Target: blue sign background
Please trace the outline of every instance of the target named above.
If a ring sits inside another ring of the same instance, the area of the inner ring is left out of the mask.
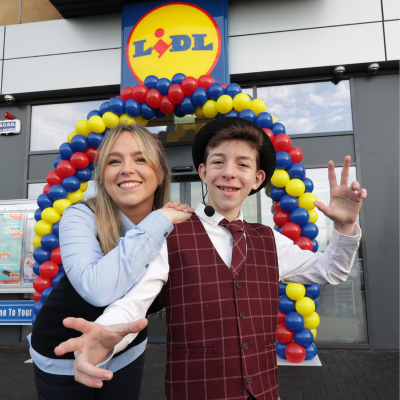
[[[222,46],[219,60],[211,74],[216,82],[230,83],[229,70],[228,47],[228,0],[192,0],[184,3],[196,5],[209,13],[215,20],[220,30]],[[125,87],[129,86],[133,87],[139,83],[132,74],[129,68],[126,58],[126,45],[132,29],[139,20],[147,13],[156,7],[167,3],[159,1],[157,2],[137,3],[133,4],[123,5],[122,18],[122,47],[121,51],[122,55],[121,70],[121,90]],[[157,77],[162,79],[162,76]]]
[[[34,301],[0,301],[0,324],[7,325],[32,325],[32,318],[34,314]]]

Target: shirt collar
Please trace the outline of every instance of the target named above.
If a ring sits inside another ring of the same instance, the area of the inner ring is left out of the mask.
[[[205,205],[204,204],[200,202],[196,208],[195,210],[195,214],[204,221],[215,227],[225,218],[224,216],[215,211],[214,215],[211,217],[206,216],[204,212]],[[241,209],[236,220],[240,220],[243,221],[243,213]]]

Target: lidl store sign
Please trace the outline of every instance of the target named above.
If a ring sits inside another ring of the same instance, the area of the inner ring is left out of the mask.
[[[123,12],[122,55],[122,71],[121,88],[142,83],[147,76],[153,75],[170,79],[178,72],[197,78],[205,74],[210,74],[216,82],[229,82],[228,62],[227,7],[227,0],[202,0],[189,3],[182,3],[178,2],[170,3],[154,2],[124,5]]]
[[[34,301],[0,301],[0,325],[31,325],[34,312]]]

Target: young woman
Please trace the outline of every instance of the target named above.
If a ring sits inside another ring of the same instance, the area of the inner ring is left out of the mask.
[[[138,328],[139,334],[128,348],[104,367],[114,373],[114,380],[105,383],[100,390],[89,388],[74,381],[74,358],[72,353],[57,358],[53,349],[61,342],[80,335],[75,331],[64,327],[62,322],[65,317],[72,316],[93,321],[102,314],[106,306],[120,298],[132,288],[142,277],[176,223],[189,219],[193,210],[179,203],[169,203],[170,179],[166,158],[161,142],[142,126],[127,126],[119,125],[107,133],[99,151],[99,158],[96,170],[97,196],[85,203],[75,204],[66,210],[60,223],[60,245],[65,275],[53,289],[37,316],[30,339],[30,351],[34,364],[34,373],[39,400],[128,399],[138,399],[144,363],[144,352],[147,341],[147,330],[143,329],[143,322]],[[157,298],[148,313],[161,310]]]

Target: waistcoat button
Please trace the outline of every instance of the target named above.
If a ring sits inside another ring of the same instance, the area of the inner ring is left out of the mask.
[[[243,346],[243,350],[244,348],[245,350],[249,348],[249,344],[246,342],[244,342],[242,346]]]
[[[241,312],[239,315],[242,320],[245,316],[245,313]]]
[[[237,288],[241,288],[241,283],[240,282],[236,282],[236,286]]]
[[[247,376],[246,381],[248,384],[252,383],[253,380],[252,377],[248,377]]]

